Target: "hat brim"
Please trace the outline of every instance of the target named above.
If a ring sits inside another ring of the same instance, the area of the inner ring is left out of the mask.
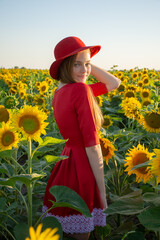
[[[57,79],[58,75],[57,77],[59,67],[63,60],[68,57],[76,54],[79,52],[89,49],[90,49],[91,53],[91,58],[95,55],[100,51],[101,47],[100,45],[95,45],[97,46],[90,46],[82,47],[78,49],[77,49],[69,54],[62,58],[58,59],[52,63],[50,67],[49,72],[52,78],[57,80]]]

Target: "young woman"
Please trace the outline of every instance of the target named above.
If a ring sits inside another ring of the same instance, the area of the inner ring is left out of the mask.
[[[64,139],[68,139],[61,155],[66,155],[68,158],[56,164],[52,172],[47,185],[44,199],[43,212],[52,206],[50,199],[55,200],[53,196],[49,192],[50,187],[57,185],[64,185],[76,191],[86,203],[92,215],[92,218],[87,218],[78,212],[68,208],[56,208],[50,211],[46,216],[55,216],[61,223],[64,233],[77,239],[87,240],[91,231],[93,231],[95,226],[106,226],[106,216],[103,212],[107,207],[106,194],[105,190],[103,166],[103,158],[97,131],[98,132],[103,122],[103,117],[100,109],[95,100],[96,96],[104,94],[116,88],[120,85],[120,80],[115,77],[106,71],[99,68],[91,64],[91,58],[100,51],[101,46],[86,46],[78,37],[67,37],[59,42],[56,46],[54,51],[55,59],[50,68],[50,74],[52,78],[60,81],[59,87],[55,92],[53,99],[53,109],[56,122],[59,128],[60,132]],[[99,82],[88,85],[85,82],[91,73]]]

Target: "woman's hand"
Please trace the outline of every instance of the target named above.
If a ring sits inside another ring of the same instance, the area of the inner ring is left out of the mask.
[[[92,64],[91,65],[91,75],[92,75],[99,81],[105,84],[108,90],[109,91],[113,90],[117,88],[118,88],[121,83],[121,80],[116,77],[110,73],[105,70],[98,67]]]

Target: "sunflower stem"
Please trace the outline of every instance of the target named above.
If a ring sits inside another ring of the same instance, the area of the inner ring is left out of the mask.
[[[32,184],[31,182],[27,188],[28,196],[28,223],[29,227],[32,226]],[[32,156],[31,158],[32,150],[32,144],[31,140],[32,139],[28,140],[28,174],[32,174]]]
[[[52,207],[46,210],[47,211],[43,213],[39,218],[34,226],[34,228],[36,228],[41,220],[51,209],[56,208],[52,206]]]

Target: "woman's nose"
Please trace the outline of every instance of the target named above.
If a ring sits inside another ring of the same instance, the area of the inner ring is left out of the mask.
[[[81,70],[82,72],[86,72],[87,70],[87,66],[86,68],[85,64],[82,64]]]

